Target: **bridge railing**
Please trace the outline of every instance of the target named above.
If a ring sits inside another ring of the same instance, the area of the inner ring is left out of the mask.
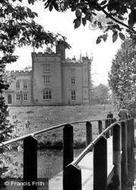
[[[134,120],[132,119],[125,121],[117,122],[113,119],[107,119],[105,120],[77,121],[65,123],[41,130],[1,143],[0,142],[0,147],[6,146],[19,141],[23,141],[23,149],[24,147],[23,156],[23,180],[31,182],[32,181],[37,181],[37,147],[38,143],[35,137],[42,134],[59,128],[63,128],[63,190],[82,190],[82,177],[81,170],[78,166],[78,164],[84,157],[89,151],[93,150],[94,158],[94,162],[93,171],[94,178],[93,185],[95,190],[111,188],[117,187],[113,189],[121,190],[124,184],[132,181],[132,171],[134,167],[132,167],[134,139]],[[73,125],[78,123],[85,124],[86,128],[86,142],[87,146],[81,154],[74,160],[73,151],[73,141],[74,143],[73,134]],[[110,175],[111,177],[107,176],[107,138],[113,135],[113,162],[114,166],[113,170]],[[92,131],[94,122],[97,122],[98,132],[99,134],[94,140]],[[24,189],[37,189],[37,186],[28,187],[24,185]]]
[[[37,149],[38,143],[36,138],[35,137],[42,134],[56,129],[63,128],[63,178],[63,190],[67,189],[67,184],[64,179],[68,180],[68,177],[65,178],[65,172],[67,169],[67,165],[68,165],[72,162],[74,158],[73,149],[73,141],[74,143],[73,134],[73,129],[75,124],[85,124],[86,128],[86,145],[90,147],[90,143],[92,142],[93,138],[93,131],[92,133],[93,127],[92,123],[97,123],[98,133],[101,134],[104,129],[106,128],[107,133],[109,131],[107,127],[113,122],[116,120],[105,119],[107,120],[93,120],[89,121],[85,120],[69,122],[70,123],[65,123],[57,125],[44,129],[13,139],[0,143],[0,147],[4,147],[10,145],[19,141],[23,141],[23,150],[24,148],[23,155],[23,179],[25,182],[29,181],[29,182],[33,181],[37,181],[38,177],[37,176]],[[30,187],[24,186],[23,188],[26,190],[27,188],[32,189],[37,189],[37,186],[33,187],[35,186]],[[76,163],[82,156],[79,156],[81,157],[76,160],[70,165],[72,166],[76,165]],[[86,150],[85,148],[85,152],[86,154]],[[85,153],[81,154],[84,155],[84,154]]]
[[[77,190],[81,190],[82,188],[82,174],[81,170],[78,165],[79,163],[85,156],[89,151],[93,150],[93,190],[114,190],[112,189],[121,190],[128,189],[128,188],[132,189],[133,184],[134,180],[134,154],[133,150],[134,146],[134,119],[130,119],[125,121],[115,122],[107,127],[107,128],[98,135],[83,151],[78,157],[67,166],[64,169],[64,173],[63,184],[64,190],[70,190],[68,189]],[[113,168],[107,178],[107,139],[109,136],[109,131],[112,136],[113,150]]]

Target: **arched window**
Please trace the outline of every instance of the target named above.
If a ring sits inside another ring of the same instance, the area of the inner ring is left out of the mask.
[[[27,89],[28,87],[27,80],[23,80],[23,89]]]
[[[72,77],[71,80],[71,85],[75,85],[76,82],[75,77]]]
[[[16,88],[19,89],[20,89],[20,81],[18,79],[16,82]]]
[[[10,94],[8,94],[8,104],[12,104],[12,95]]]
[[[75,90],[71,90],[71,100],[74,101],[76,100],[76,91]]]
[[[48,100],[52,99],[52,94],[51,90],[47,89],[44,89],[43,92],[43,98],[44,100]]]
[[[16,100],[20,100],[21,98],[20,93],[17,93],[16,96]]]
[[[28,97],[27,93],[24,93],[24,100],[28,100]]]

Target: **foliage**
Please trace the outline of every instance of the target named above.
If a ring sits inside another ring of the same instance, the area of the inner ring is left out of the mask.
[[[0,3],[0,143],[8,139],[10,136],[11,131],[13,126],[9,124],[9,121],[7,120],[8,112],[3,95],[4,90],[8,89],[7,77],[5,73],[5,65],[16,61],[18,57],[14,55],[15,47],[19,47],[27,45],[30,45],[37,48],[41,47],[46,44],[46,45],[50,44],[54,45],[57,41],[60,41],[64,43],[67,48],[70,48],[69,44],[66,42],[66,38],[63,36],[59,34],[54,34],[50,32],[46,32],[41,25],[37,24],[34,20],[37,15],[37,13],[31,11],[31,9],[27,7],[25,7],[21,5],[21,0],[18,4],[14,1],[16,0],[11,1],[5,0],[1,0]],[[4,165],[2,163],[0,166],[0,174],[6,171],[7,168],[2,166]],[[0,152],[4,152],[4,148],[0,148]],[[29,0],[29,4],[30,3],[34,2],[31,0]]]
[[[14,1],[13,1],[4,0],[0,1],[0,96],[0,109],[2,116],[1,115],[0,127],[0,131],[7,127],[6,126],[7,107],[4,100],[3,95],[3,91],[7,89],[8,88],[7,79],[5,75],[5,68],[6,64],[14,62],[18,59],[16,55],[14,55],[15,47],[19,46],[31,45],[37,48],[41,47],[45,44],[55,44],[57,40],[58,41],[62,41],[68,48],[70,47],[65,38],[59,34],[52,34],[54,33],[44,31],[43,27],[38,24],[34,21],[34,18],[38,15],[34,12],[33,12],[27,7],[15,4]],[[0,137],[0,142],[4,141],[4,137]],[[29,1],[30,4],[33,1]]]
[[[132,116],[133,115],[135,114],[133,112],[134,108],[132,108],[132,110],[130,105],[134,104],[136,99],[135,92],[136,88],[135,86],[135,82],[132,77],[132,76],[136,71],[135,59],[134,54],[135,56],[136,51],[132,44],[132,40],[128,39],[122,43],[120,50],[119,49],[113,61],[112,60],[112,65],[111,70],[109,74],[109,84],[111,88],[113,95],[114,99],[114,103],[119,106],[117,107],[119,108],[123,105],[130,110]]]
[[[122,33],[127,32],[135,41],[136,37],[136,32],[135,28],[136,20],[136,1],[134,0],[81,0],[43,0],[45,8],[48,8],[51,12],[54,8],[54,10],[59,11],[65,11],[69,9],[73,12],[75,12],[74,27],[77,28],[82,25],[84,26],[88,23],[87,22],[92,24],[92,25],[96,27],[97,26],[98,28],[103,30],[103,34],[99,36],[96,42],[100,44],[101,40],[106,41],[108,35],[108,31],[112,31],[112,39],[114,43],[117,40],[118,36],[123,40],[125,40],[125,35]],[[103,16],[106,21],[103,26]],[[33,3],[36,1],[34,0],[28,2]]]
[[[91,98],[93,103],[96,104],[107,104],[109,100],[109,89],[106,85],[102,84],[99,85],[95,87],[94,88],[92,93],[92,97]]]

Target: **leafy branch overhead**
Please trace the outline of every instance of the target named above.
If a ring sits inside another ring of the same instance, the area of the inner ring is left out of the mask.
[[[30,8],[19,5],[15,5],[15,3],[12,3],[16,0],[11,1],[4,0],[0,1],[0,16],[1,20],[0,21],[0,50],[4,55],[9,54],[7,55],[13,54],[14,51],[16,46],[30,45],[34,46],[38,48],[45,44],[55,44],[57,40],[61,40],[65,42],[68,48],[70,47],[68,43],[66,41],[65,37],[59,34],[54,34],[48,31],[45,31],[43,27],[34,21],[35,17],[37,17],[37,13],[33,12]],[[16,57],[13,57],[12,61],[16,61]],[[32,3],[35,1],[29,0],[28,3]],[[2,61],[4,60],[0,60],[0,62]],[[22,2],[21,0],[19,1]]]
[[[108,31],[112,31],[112,39],[114,43],[117,39],[119,36],[124,41],[125,37],[124,33],[127,32],[130,36],[131,38],[136,39],[136,32],[135,28],[136,20],[136,1],[134,0],[81,0],[43,0],[45,8],[48,8],[51,12],[54,8],[57,11],[65,11],[69,9],[73,12],[75,12],[74,27],[77,28],[82,25],[86,26],[87,22],[98,27],[98,28],[103,30],[103,35],[99,36],[96,43],[100,43],[101,40],[106,40],[107,38]],[[106,22],[103,26],[103,20],[100,20],[101,16],[103,17]],[[31,1],[29,0],[30,3],[34,3],[34,0]]]

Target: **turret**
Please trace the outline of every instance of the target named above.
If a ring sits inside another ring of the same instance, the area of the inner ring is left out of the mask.
[[[65,60],[65,51],[66,47],[65,42],[61,41],[58,41],[56,47],[56,54],[60,54],[61,55],[61,59],[64,60]]]

